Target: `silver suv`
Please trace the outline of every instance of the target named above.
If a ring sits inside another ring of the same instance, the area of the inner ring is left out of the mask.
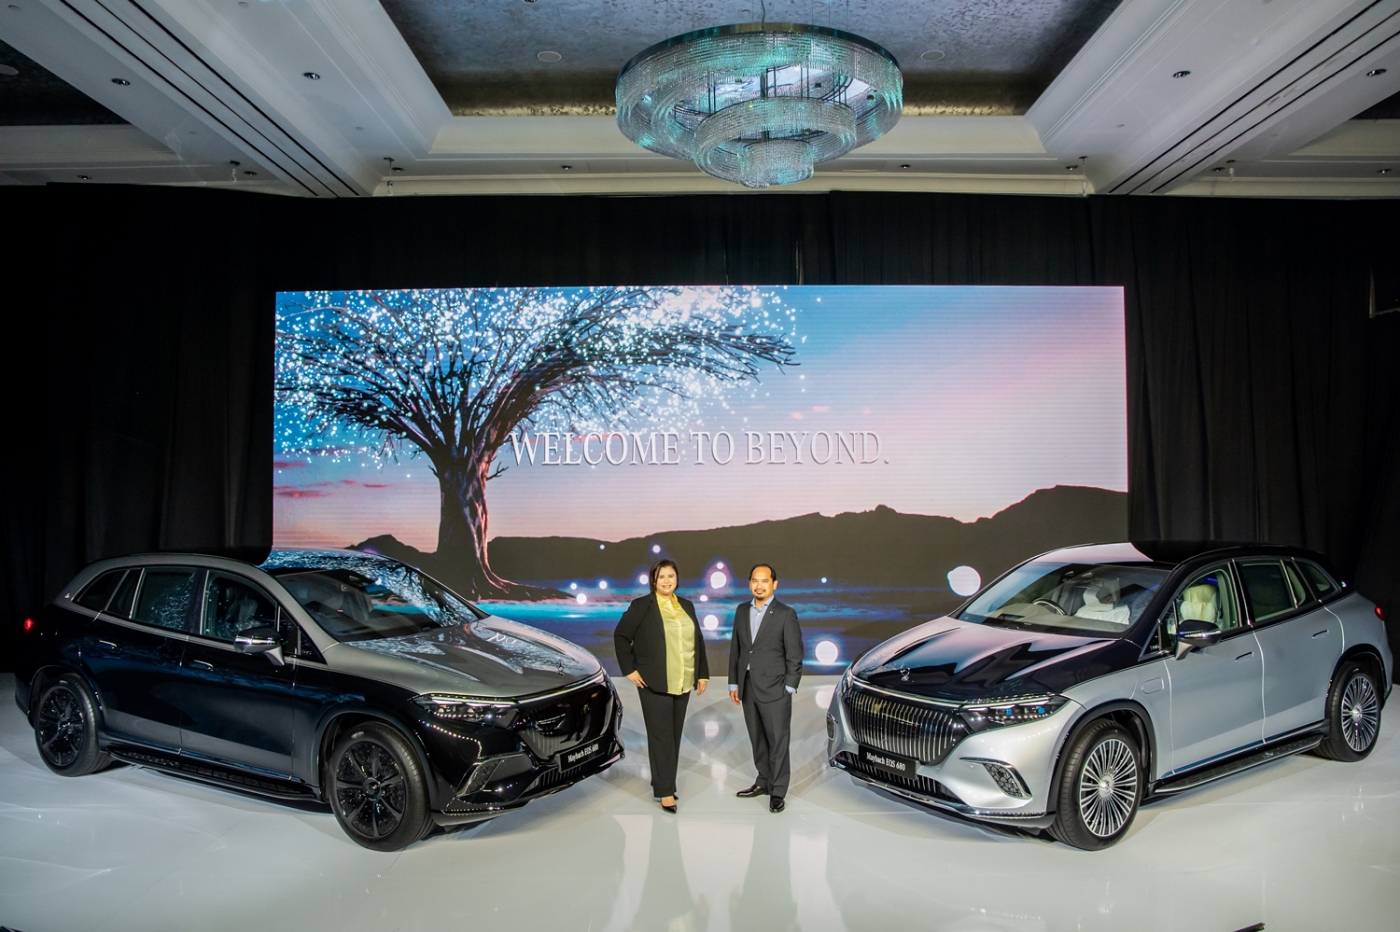
[[[1177,793],[1286,755],[1307,751],[1349,762],[1366,757],[1375,743],[1394,668],[1381,609],[1349,588],[1314,552],[1265,546],[1164,542],[1071,547],[1037,557],[1003,574],[953,614],[916,627],[872,649],[846,671],[827,717],[829,763],[869,785],[964,817],[1040,830],[1079,848],[1103,849],[1124,836],[1143,801]]]

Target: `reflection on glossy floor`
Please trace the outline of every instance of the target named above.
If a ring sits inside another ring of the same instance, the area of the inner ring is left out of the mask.
[[[832,678],[805,680],[795,713],[794,784],[785,814],[769,814],[763,800],[738,800],[732,794],[752,780],[741,715],[719,687],[692,703],[682,761],[680,814],[668,816],[651,800],[635,691],[625,687],[627,760],[604,775],[480,827],[427,840],[400,854],[374,854],[350,843],[328,812],[263,801],[128,767],[74,780],[44,770],[5,676],[0,678],[0,923],[25,932],[188,929],[405,930],[451,929],[706,930],[944,929],[949,930],[1177,930],[1230,932],[1262,921],[1277,930],[1391,930],[1400,909],[1400,707],[1392,707],[1372,758],[1353,765],[1296,757],[1143,810],[1128,838],[1109,852],[1091,853],[962,824],[878,794],[825,767],[822,715]]]

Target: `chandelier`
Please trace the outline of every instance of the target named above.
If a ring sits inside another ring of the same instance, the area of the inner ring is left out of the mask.
[[[747,23],[699,30],[666,40],[640,53],[622,68],[615,88],[619,129],[640,147],[693,162],[708,175],[754,188],[799,182],[812,176],[817,164],[834,159],[887,133],[902,113],[902,75],[891,53],[866,39],[830,28],[789,23]]]

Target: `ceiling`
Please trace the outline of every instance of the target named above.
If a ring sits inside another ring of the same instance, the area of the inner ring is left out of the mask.
[[[496,193],[744,193],[683,163],[639,149],[617,131],[611,91],[620,65],[654,42],[697,28],[754,20],[807,22],[857,33],[891,50],[904,72],[906,110],[889,135],[821,167],[813,179],[781,190],[889,190],[1009,193],[1344,197],[1400,196],[1400,0],[561,0],[0,0],[0,185],[63,182],[201,185],[320,197]]]

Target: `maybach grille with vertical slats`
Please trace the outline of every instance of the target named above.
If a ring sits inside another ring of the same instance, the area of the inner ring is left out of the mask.
[[[852,684],[843,697],[854,737],[860,744],[929,764],[939,764],[952,748],[966,733],[966,727],[953,711],[896,698]]]

